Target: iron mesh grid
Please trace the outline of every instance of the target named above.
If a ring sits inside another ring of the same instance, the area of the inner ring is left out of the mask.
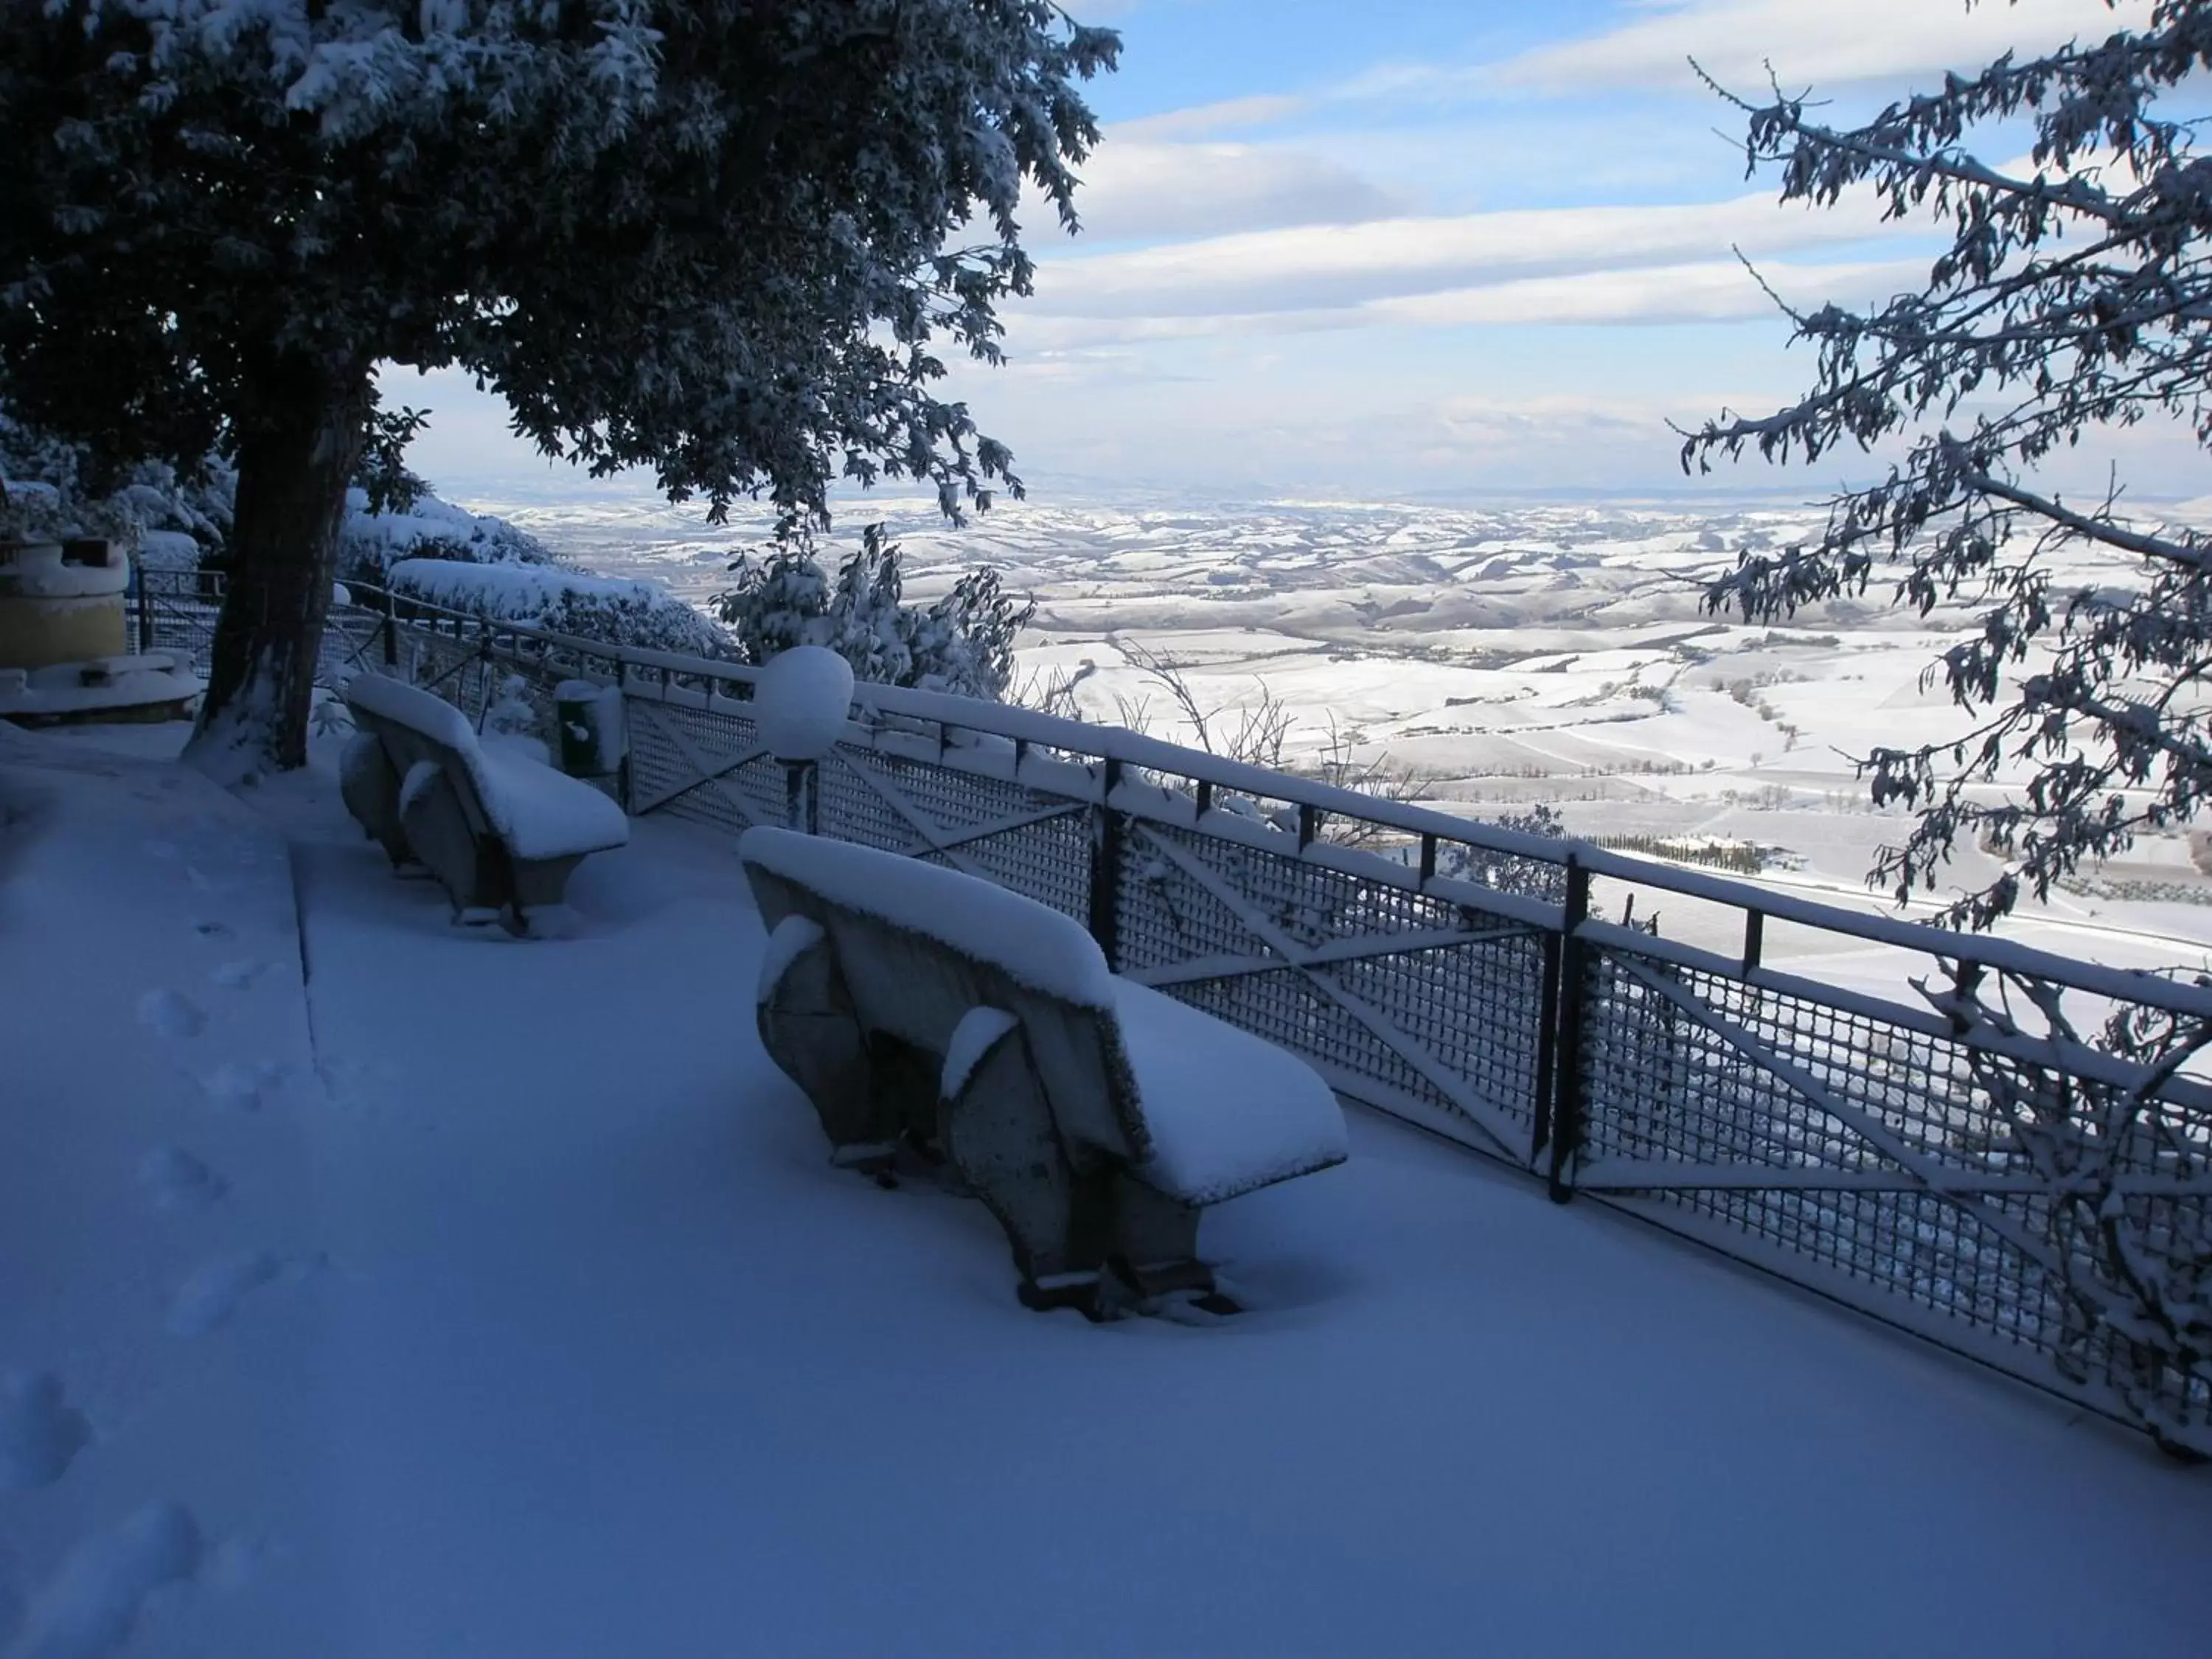
[[[1307,860],[1170,826],[1146,823],[1126,859],[1118,905],[1121,967],[1131,973],[1225,957],[1222,975],[1164,988],[1206,1011],[1336,1068],[1455,1116],[1469,1120],[1468,1097],[1531,1133],[1536,1115],[1535,1080],[1541,1035],[1543,951],[1533,931],[1509,931],[1476,941],[1359,957],[1301,968],[1291,957],[1343,941],[1444,930],[1489,933],[1507,927],[1494,917]],[[1281,970],[1252,971],[1254,963],[1282,962]]]
[[[756,823],[782,823],[787,815],[785,773],[781,764],[765,755],[725,771],[758,741],[751,720],[721,709],[701,709],[639,697],[629,702],[630,787],[634,801],[656,803],[655,811],[737,833]],[[694,755],[718,776],[702,779]]]
[[[823,761],[817,772],[817,815],[821,833],[882,849],[902,853],[915,851],[923,838],[870,781],[878,757],[849,753],[841,747]]]
[[[193,672],[204,678],[210,669],[219,602],[200,597],[196,573],[145,572],[141,574],[141,590],[129,606],[130,638],[134,641],[149,637],[154,649],[176,652],[188,659]],[[142,613],[151,627],[142,626]]]
[[[871,776],[927,823],[939,842],[955,842],[959,860],[1006,886],[1073,917],[1087,916],[1090,853],[1089,815],[1083,804],[1030,789],[1013,781],[857,748],[846,748],[823,775],[839,778],[838,810],[854,813],[864,833],[848,837],[879,846],[920,848],[927,838],[864,781]],[[830,814],[830,793],[824,787],[822,823],[825,833],[845,835]],[[985,835],[975,832],[1011,821],[1010,826]]]
[[[2051,1183],[1978,1073],[1965,1042],[1656,959],[1606,951],[1588,963],[1577,1118],[1583,1158],[1635,1163],[1638,1198],[1721,1224],[1777,1272],[1813,1262],[1863,1289],[1870,1309],[1893,1299],[2040,1355],[2062,1375],[2111,1394],[2148,1389],[2188,1419],[2212,1414],[2212,1391],[2172,1370],[2145,1379],[2143,1354],[2087,1312],[2078,1287],[2102,1295],[2095,1238],[2055,1225]],[[2204,1199],[2139,1194],[2124,1200],[2142,1246],[2175,1262],[2212,1259],[2212,1210]],[[2185,1174],[2208,1128],[2199,1115],[2168,1103],[2134,1137],[2126,1162],[2139,1176]],[[1716,1171],[1738,1180],[1757,1170],[1796,1182],[1769,1187],[1703,1184]],[[1893,1189],[1805,1182],[1811,1173],[1894,1179]]]

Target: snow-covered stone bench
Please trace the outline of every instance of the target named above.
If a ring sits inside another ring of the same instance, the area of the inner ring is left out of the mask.
[[[629,820],[617,805],[589,784],[568,777],[511,744],[480,739],[459,709],[426,691],[381,675],[364,673],[354,678],[344,694],[358,727],[342,763],[341,793],[349,809],[398,866],[419,861],[445,886],[460,918],[489,920],[504,912],[526,931],[531,911],[562,902],[568,875],[588,854],[622,846],[629,840]]]
[[[1212,1274],[1198,1256],[1198,1224],[1204,1206],[1343,1161],[1348,1153],[1341,1109],[1320,1076],[1288,1052],[1111,972],[1082,926],[1042,904],[962,872],[870,848],[772,828],[755,828],[739,841],[740,855],[770,935],[757,986],[757,1023],[769,1054],[810,1096],[840,1163],[887,1171],[902,1136],[933,1140],[1005,1228],[1021,1274],[1020,1298],[1030,1307],[1075,1305],[1098,1317],[1104,1267],[1143,1297],[1183,1290],[1213,1297]]]

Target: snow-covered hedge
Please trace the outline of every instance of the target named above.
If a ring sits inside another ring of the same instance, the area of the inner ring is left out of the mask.
[[[555,556],[535,538],[496,516],[475,514],[424,493],[405,511],[370,512],[367,490],[357,487],[349,491],[347,515],[340,535],[339,570],[342,580],[375,583],[402,562],[434,560],[495,565],[554,566]]]
[[[667,591],[648,582],[596,576],[550,563],[507,562],[474,562],[441,557],[414,557],[392,563],[382,577],[394,594],[465,614],[524,623],[580,638],[653,650],[724,659],[733,655],[731,641],[720,629]]]

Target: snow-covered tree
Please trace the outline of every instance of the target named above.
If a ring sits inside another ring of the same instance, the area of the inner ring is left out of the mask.
[[[900,552],[878,524],[865,527],[861,546],[841,568],[834,581],[800,538],[778,545],[763,558],[742,557],[732,566],[736,582],[715,603],[743,659],[758,665],[795,644],[818,645],[837,651],[862,681],[933,690],[989,700],[1003,698],[1012,675],[1014,640],[1034,612],[1034,605],[1006,593],[995,572],[981,567],[960,579],[948,593],[926,609],[904,604]]]
[[[1875,483],[1838,495],[1816,544],[1745,555],[1709,599],[1759,621],[1882,582],[1923,612],[1962,597],[1979,606],[1979,624],[1930,669],[1976,723],[1964,739],[1877,749],[1863,763],[1875,801],[1914,808],[1916,827],[1874,872],[1900,896],[1935,884],[1960,835],[1978,839],[2006,857],[2000,878],[1953,906],[1951,921],[1985,927],[2080,865],[2124,849],[2136,832],[2185,823],[2212,794],[2212,537],[2124,515],[2113,491],[2083,501],[2066,499],[2040,475],[2045,459],[2137,422],[2172,425],[2212,447],[2212,161],[2196,147],[2203,70],[2212,63],[2212,0],[2156,0],[2143,27],[2029,59],[2005,58],[1849,129],[1821,124],[1806,100],[1782,95],[1747,111],[1749,165],[1779,164],[1782,199],[1825,207],[1851,189],[1870,189],[1893,220],[1932,219],[1951,239],[1921,289],[1867,313],[1828,307],[1792,320],[1819,355],[1817,384],[1802,400],[1762,418],[1726,413],[1686,438],[1685,468],[1753,448],[1768,459],[1814,461],[1842,448],[1903,451]],[[2035,131],[2027,167],[2007,173],[1964,148],[1972,130],[2025,117]],[[2112,578],[2068,589],[2051,568],[2062,551],[2108,562]],[[1991,788],[2024,766],[2025,788]]]
[[[2212,1457],[2212,1214],[2185,1194],[2212,1170],[2205,1113],[2168,1096],[2169,1086],[2212,1044],[2212,1024],[2143,1004],[2115,1007],[2099,1032],[2077,1030],[2059,987],[2024,974],[1990,973],[1970,963],[1945,961],[1942,981],[1915,981],[1923,995],[1972,1042],[1961,1049],[1974,1093],[1996,1111],[2007,1131],[2000,1156],[2012,1170],[2039,1179],[2051,1196],[2027,1213],[2039,1218],[2056,1328],[2055,1359],[2069,1380],[2108,1385],[2119,1405],[2172,1454],[2194,1462]],[[2094,1076],[2051,1060],[2053,1048],[2081,1051],[2089,1042],[2119,1064]],[[2212,976],[2198,975],[2197,989],[2212,989]]]
[[[238,471],[230,586],[195,755],[220,772],[298,764],[346,489],[377,426],[377,366],[463,367],[508,398],[519,431],[597,471],[649,465],[673,498],[703,495],[715,516],[738,495],[767,495],[791,521],[823,518],[830,484],[890,474],[931,480],[948,513],[1014,483],[1005,448],[976,433],[964,406],[936,396],[939,341],[995,359],[998,302],[1031,281],[1016,215],[1025,179],[1073,227],[1072,171],[1097,135],[1076,83],[1113,64],[1116,38],[1075,25],[1048,0],[26,0],[0,11],[0,395],[40,428],[83,443],[106,469],[153,456],[190,467],[219,446]]]

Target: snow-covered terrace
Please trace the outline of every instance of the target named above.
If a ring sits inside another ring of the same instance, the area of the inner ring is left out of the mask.
[[[0,729],[0,1653],[22,1655],[720,1656],[737,1654],[2203,1654],[2212,1624],[2212,1480],[2162,1462],[2144,1441],[1586,1204],[1561,1211],[1528,1184],[1389,1121],[1356,1111],[1349,1165],[1224,1206],[1207,1236],[1247,1313],[1203,1329],[1150,1318],[1099,1327],[1019,1308],[1000,1234],[980,1206],[911,1186],[890,1193],[828,1166],[811,1111],[757,1047],[749,1002],[761,931],[726,836],[657,818],[577,875],[570,936],[528,945],[451,926],[436,889],[397,879],[339,808],[328,767],[234,798],[165,759],[174,729],[21,735]]]

